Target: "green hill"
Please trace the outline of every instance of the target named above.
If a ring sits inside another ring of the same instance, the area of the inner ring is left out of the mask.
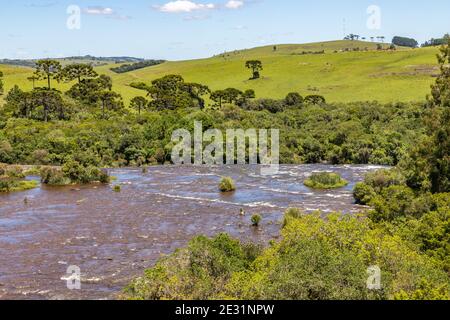
[[[434,76],[437,72],[435,55],[438,49],[434,47],[415,49],[399,48],[395,51],[378,51],[376,43],[357,41],[332,41],[322,43],[277,45],[275,51],[273,45],[245,50],[229,52],[206,59],[168,62],[159,65],[117,75],[109,69],[118,64],[112,64],[96,67],[98,72],[110,75],[114,81],[115,89],[121,93],[126,101],[137,95],[142,95],[142,92],[128,86],[132,82],[141,81],[149,83],[156,78],[169,74],[181,74],[186,80],[206,84],[213,90],[234,87],[242,90],[255,89],[257,97],[280,98],[293,91],[299,92],[303,95],[314,94],[324,95],[330,102],[343,102],[367,100],[378,100],[382,102],[423,100],[428,92]],[[32,74],[32,69],[0,66],[5,75],[5,89],[8,90],[14,83],[26,88],[31,88],[31,83],[25,79]],[[245,60],[258,59],[263,62],[262,78],[258,80],[248,80],[251,74],[244,66]],[[69,88],[69,84],[61,84],[61,89]],[[389,47],[384,43],[384,49]]]

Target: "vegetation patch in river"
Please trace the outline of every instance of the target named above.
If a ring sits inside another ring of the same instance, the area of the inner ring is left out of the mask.
[[[236,188],[235,183],[231,177],[223,177],[220,182],[219,185],[219,190],[224,193],[228,192],[232,192],[236,190]]]
[[[339,174],[326,172],[319,172],[317,173],[313,173],[308,179],[304,181],[305,186],[314,189],[334,189],[341,188],[347,186],[349,182],[342,178]]]
[[[29,181],[28,180],[24,180],[26,175],[20,166],[14,166],[0,165],[0,193],[4,193],[22,191],[33,189],[38,186],[38,182],[33,180]]]

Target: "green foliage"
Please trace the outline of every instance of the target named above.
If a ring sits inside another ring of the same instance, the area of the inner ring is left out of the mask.
[[[302,104],[303,102],[303,98],[300,94],[296,92],[291,92],[293,93],[290,93],[286,96],[285,101],[284,101],[287,106],[297,106]]]
[[[38,182],[33,180],[22,180],[25,178],[25,174],[23,170],[20,166],[8,166],[0,163],[0,193],[16,192],[21,191],[29,190],[38,187]]]
[[[35,75],[39,80],[47,80],[47,87],[50,91],[51,87],[51,80],[54,79],[58,80],[60,75],[60,72],[62,67],[59,61],[50,59],[47,59],[43,60],[38,60],[35,64],[36,68]]]
[[[159,261],[154,268],[147,270],[144,277],[134,280],[126,289],[124,298],[133,299],[163,300],[168,299],[191,299],[196,300],[207,299],[220,293],[234,272],[246,270],[260,252],[259,247],[252,245],[244,245],[225,234],[220,234],[211,240],[201,235],[191,240],[187,248],[178,250],[172,255]]]
[[[284,227],[292,220],[301,218],[304,214],[300,209],[296,208],[289,208],[285,211],[283,221],[283,227]]]
[[[76,161],[72,160],[68,160],[61,168],[51,167],[43,167],[40,172],[41,180],[43,184],[59,186],[73,184],[87,184],[95,182],[104,183],[109,183],[110,179],[107,173],[91,165],[83,165]]]
[[[113,187],[113,191],[118,193],[121,192],[121,186],[119,185],[114,185]]]
[[[319,172],[317,173],[313,173],[308,179],[304,181],[305,186],[315,189],[332,189],[341,188],[348,185],[348,181],[342,178],[339,174],[326,172]]]
[[[258,227],[262,219],[261,215],[257,214],[253,214],[255,215],[252,215],[251,220],[252,226],[257,227]]]
[[[260,77],[260,71],[263,70],[263,65],[261,61],[259,60],[250,60],[245,63],[245,67],[252,70],[252,77],[249,79],[252,80],[259,79]]]
[[[58,80],[63,81],[69,82],[77,80],[79,85],[83,80],[90,78],[95,78],[99,76],[92,66],[88,64],[77,63],[75,64],[70,64],[64,67],[60,72],[58,76]]]
[[[234,182],[232,178],[230,177],[223,177],[220,182],[219,185],[219,190],[222,192],[231,192],[236,190],[236,187]]]
[[[408,242],[390,234],[386,229],[372,224],[369,220],[361,217],[333,215],[325,219],[317,215],[305,215],[291,221],[282,231],[282,240],[261,251],[253,247],[250,248],[222,234],[212,239],[198,237],[192,240],[188,247],[160,260],[155,267],[148,269],[143,277],[135,280],[125,289],[124,298],[131,299],[243,299],[247,300],[286,299],[314,300],[337,299],[406,299],[412,296],[424,299],[440,298],[449,299],[448,276],[432,259],[420,253]],[[367,267],[377,265],[382,271],[382,289],[372,291],[367,288]]]
[[[418,43],[415,39],[404,37],[395,36],[392,41],[392,44],[399,46],[414,48],[418,47]]]
[[[116,73],[120,74],[145,68],[156,65],[161,64],[165,62],[165,60],[145,60],[147,61],[142,61],[131,64],[124,64],[118,67],[111,68],[110,70]]]
[[[309,95],[305,97],[304,100],[305,103],[316,104],[324,104],[326,101],[324,97],[319,95]]]

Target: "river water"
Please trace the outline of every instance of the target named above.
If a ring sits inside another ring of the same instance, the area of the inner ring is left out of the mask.
[[[166,166],[149,167],[148,172],[144,173],[139,169],[120,169],[110,170],[110,174],[118,178],[113,184],[121,184],[121,193],[112,192],[111,185],[98,185],[59,187],[42,186],[30,191],[0,195],[0,299],[113,299],[132,278],[143,273],[144,269],[153,265],[161,255],[168,254],[183,246],[194,236],[201,234],[212,236],[221,232],[226,232],[245,241],[254,241],[265,243],[269,240],[278,238],[284,210],[289,207],[298,207],[308,212],[319,210],[326,214],[335,211],[352,214],[366,209],[354,204],[352,190],[355,183],[362,180],[365,173],[381,168],[373,166],[349,166],[300,165],[296,166],[281,166],[278,176],[261,176],[259,166],[230,166],[212,167]],[[306,188],[302,183],[310,173],[316,171],[336,171],[351,183],[339,190],[316,191]],[[74,265],[81,269],[81,290],[71,290],[67,289],[67,268]],[[235,180],[238,191],[228,194],[221,194],[217,188],[221,176],[230,176]],[[264,218],[258,230],[250,226],[250,216],[257,212]],[[240,215],[241,207],[246,213],[245,217]]]

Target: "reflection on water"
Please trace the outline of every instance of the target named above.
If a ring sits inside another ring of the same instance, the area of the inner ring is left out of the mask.
[[[122,185],[122,193],[113,192],[110,186],[42,187],[34,190],[0,196],[0,299],[96,299],[113,298],[131,278],[142,273],[143,269],[150,266],[163,254],[167,254],[184,245],[194,236],[200,234],[212,236],[220,232],[226,232],[243,240],[264,242],[278,237],[283,211],[289,207],[298,207],[308,211],[320,210],[325,213],[339,211],[351,214],[363,209],[353,204],[352,190],[355,183],[363,179],[364,174],[380,167],[368,166],[346,166],[302,165],[298,166],[282,166],[279,175],[271,177],[259,176],[259,167],[198,167],[182,166],[150,167],[147,174],[138,169],[123,169],[111,170],[111,174],[117,177],[116,183]],[[346,188],[329,191],[316,191],[306,188],[302,182],[312,171],[335,171],[351,182]],[[66,288],[65,273],[69,265],[80,266],[82,274],[82,286],[80,291],[71,291]],[[230,194],[219,194],[217,187],[221,176],[230,176],[235,180],[238,190]],[[250,216],[254,213],[260,213],[264,220],[259,230],[250,227]],[[245,217],[238,215],[241,207],[248,213]]]

